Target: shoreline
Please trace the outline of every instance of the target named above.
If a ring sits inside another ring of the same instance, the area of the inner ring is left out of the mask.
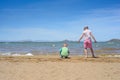
[[[76,55],[78,56],[74,55],[72,55],[68,58],[70,59],[61,59],[59,55],[53,54],[51,55],[45,55],[31,56],[0,56],[0,63],[1,61],[16,62],[109,62],[113,63],[111,62],[115,63],[113,62],[120,63],[120,55],[99,55],[95,58],[93,58],[90,56],[87,58],[86,58],[82,55]]]

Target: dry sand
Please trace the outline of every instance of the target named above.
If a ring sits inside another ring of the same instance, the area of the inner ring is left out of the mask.
[[[79,56],[73,56],[72,58],[68,59],[61,59],[57,56],[51,55],[43,55],[39,56],[26,57],[28,56],[15,57],[7,56],[8,57],[2,56],[0,58],[0,80],[120,80],[120,58],[107,57],[91,58],[86,58]]]

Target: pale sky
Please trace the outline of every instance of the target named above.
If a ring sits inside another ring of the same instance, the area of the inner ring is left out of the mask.
[[[98,41],[106,41],[110,39],[116,38],[120,39],[120,0],[0,0],[0,41],[14,41],[27,40],[54,41],[59,41],[67,39],[70,40],[74,40],[74,41],[78,40],[83,30],[84,26],[89,26],[97,40]]]

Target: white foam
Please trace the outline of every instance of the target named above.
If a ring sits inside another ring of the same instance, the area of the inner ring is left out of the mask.
[[[31,53],[28,53],[24,55],[28,56],[33,56],[33,54]]]
[[[22,55],[15,53],[17,54],[12,54],[12,56],[20,56]]]
[[[114,57],[120,57],[120,55],[114,55]]]
[[[52,43],[52,47],[55,47],[57,45],[53,44]]]
[[[108,55],[108,57],[120,57],[120,55]]]
[[[8,53],[3,53],[0,55],[6,56],[10,56],[11,54],[11,52],[6,52]]]

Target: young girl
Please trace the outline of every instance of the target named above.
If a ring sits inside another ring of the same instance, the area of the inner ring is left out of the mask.
[[[93,51],[91,38],[91,36],[96,44],[96,39],[95,38],[92,34],[92,33],[89,29],[87,25],[85,28],[84,26],[84,30],[79,40],[79,43],[81,39],[84,38],[84,52],[86,56],[87,58],[88,56],[88,52],[87,50],[89,47],[92,54],[92,57],[95,58],[94,51]]]

